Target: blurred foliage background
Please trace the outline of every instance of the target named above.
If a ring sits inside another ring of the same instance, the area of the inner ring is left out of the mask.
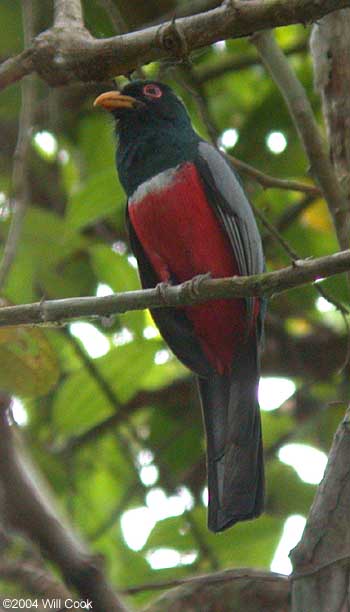
[[[347,353],[347,330],[341,313],[311,286],[286,293],[270,301],[263,361],[263,422],[267,475],[267,503],[264,517],[238,526],[216,537],[206,529],[204,441],[200,410],[192,377],[168,351],[147,312],[136,312],[92,323],[76,322],[64,328],[0,330],[0,387],[14,395],[14,416],[38,467],[47,479],[66,514],[95,551],[105,556],[108,575],[117,587],[170,579],[228,567],[251,566],[269,569],[288,518],[294,515],[306,516],[320,476],[301,473],[297,461],[316,469],[325,458],[311,449],[327,452],[349,392]],[[112,291],[126,291],[138,287],[137,273],[124,228],[125,198],[117,178],[114,164],[115,146],[112,119],[91,107],[94,97],[106,88],[92,83],[52,89],[37,79],[30,156],[30,203],[18,252],[2,293],[3,301],[16,304],[51,298],[105,294]],[[309,182],[306,158],[280,95],[256,58],[256,51],[247,40],[231,40],[194,53],[189,66],[151,65],[144,67],[147,77],[164,79],[181,95],[199,132],[208,139],[215,133],[227,151],[270,175]],[[318,257],[338,250],[324,200],[298,192],[263,188],[254,180],[243,177],[250,198],[301,257]],[[0,96],[0,255],[10,223],[11,174],[21,101],[19,84],[6,89]],[[313,92],[311,60],[308,51],[308,28],[293,26],[276,31],[277,38],[305,87],[321,126],[320,101]],[[19,0],[3,0],[0,7],[0,60],[22,51],[21,6]],[[117,3],[125,25],[132,29],[156,20],[186,2],[152,0],[146,3],[121,1]],[[103,1],[85,0],[86,27],[97,37],[112,36],[116,30]],[[268,270],[288,265],[290,256],[262,226]],[[50,26],[52,14],[51,1],[36,2],[36,32]],[[338,276],[321,284],[338,302],[345,299],[345,281]],[[6,554],[14,558],[24,555],[24,544],[16,541],[7,544]],[[18,586],[0,579],[1,593],[18,593]],[[153,593],[143,592],[132,599],[135,605],[145,603]]]

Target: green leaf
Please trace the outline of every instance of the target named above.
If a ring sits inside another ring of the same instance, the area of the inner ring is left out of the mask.
[[[102,420],[117,411],[115,407],[111,405],[102,390],[98,382],[84,367],[70,375],[59,388],[54,401],[53,408],[54,419],[57,430],[61,435],[74,434],[81,432]],[[116,397],[116,402],[122,404],[131,399],[142,386],[143,378],[149,369],[156,367],[154,363],[154,355],[158,346],[156,342],[139,340],[126,345],[114,348],[106,355],[93,361],[100,375],[110,386]]]
[[[266,474],[267,488],[267,507],[269,512],[277,516],[287,516],[293,514],[298,514],[307,515],[314,497],[316,490],[316,486],[303,482],[293,468],[284,464],[280,460],[276,460],[267,464]],[[282,491],[288,491],[288,494],[283,494]]]
[[[0,328],[0,388],[15,395],[27,397],[34,397],[46,394],[57,382],[59,370],[56,356],[42,330],[19,327]]]
[[[122,203],[124,204],[124,197],[116,176],[116,172],[114,168],[108,168],[89,177],[83,184],[69,199],[66,214],[66,233],[69,237],[70,234],[112,214],[122,216]]]
[[[114,171],[114,176],[116,172],[114,165],[116,144],[113,133],[114,129],[114,121],[104,112],[102,112],[98,109],[91,112],[88,116],[83,118],[79,123],[79,149],[80,153],[84,158],[86,169],[85,167],[86,176],[90,177],[105,171],[108,168]]]
[[[245,566],[268,567],[271,561],[281,535],[284,520],[265,515],[253,521],[238,523],[231,529],[221,534],[213,534],[207,530],[206,521],[206,509],[197,507],[192,513],[197,526],[207,546],[213,550],[213,554],[219,559],[222,567],[240,567]],[[198,545],[191,531],[190,523],[186,520],[186,516],[169,518],[158,522],[152,531],[145,546],[145,550],[153,550],[159,547],[174,547],[181,551],[187,551],[196,550]]]
[[[126,255],[121,255],[112,250],[112,248],[102,245],[94,245],[90,250],[92,266],[99,281],[108,285],[116,292],[136,290],[140,288],[140,284],[136,270],[129,263]]]

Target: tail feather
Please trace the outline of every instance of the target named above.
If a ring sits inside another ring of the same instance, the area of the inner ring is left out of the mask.
[[[259,369],[256,338],[250,338],[241,353],[235,357],[233,369],[230,375],[213,374],[208,378],[199,378],[199,386],[207,440],[209,504],[208,525],[213,532],[224,530],[238,521],[249,519],[257,516],[262,512],[264,496],[264,478],[263,455],[260,414],[257,397]]]

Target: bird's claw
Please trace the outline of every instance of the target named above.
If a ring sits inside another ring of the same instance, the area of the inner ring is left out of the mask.
[[[197,275],[184,283],[186,291],[191,298],[195,298],[199,296],[200,292],[200,287],[203,281],[207,280],[212,278],[211,272],[207,272],[207,273]]]
[[[172,284],[172,283],[168,281],[162,281],[157,284],[155,288],[163,302],[167,305],[169,301],[168,298],[167,290]]]

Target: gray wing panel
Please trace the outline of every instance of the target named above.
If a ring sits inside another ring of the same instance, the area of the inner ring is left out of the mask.
[[[223,155],[207,142],[200,142],[198,149],[199,154],[196,163],[202,179],[212,196],[210,202],[215,206],[217,214],[224,226],[236,255],[241,274],[256,274],[264,272],[264,260],[260,235],[257,226],[251,207],[237,176],[236,172]]]
[[[237,173],[220,152],[207,142],[201,141],[198,147],[198,154],[195,163],[205,187],[210,202],[230,241],[235,257],[241,275],[250,275],[262,273],[265,269],[264,259],[260,235],[257,226],[251,207],[238,178]],[[253,298],[246,298],[248,317],[252,312]]]

